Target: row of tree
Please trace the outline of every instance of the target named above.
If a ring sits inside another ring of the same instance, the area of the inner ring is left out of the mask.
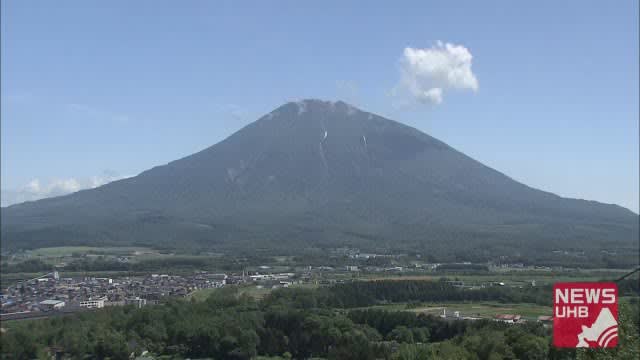
[[[542,305],[551,305],[551,287],[525,287],[521,289],[501,286],[493,286],[476,289],[465,289],[457,287],[443,279],[439,281],[412,281],[408,280],[402,281],[381,281],[355,282],[335,285],[337,286],[329,288],[331,305],[339,307],[360,307],[369,306],[381,303],[413,302],[476,301],[495,301],[507,303],[534,303]]]
[[[147,351],[165,358],[249,359],[258,357],[306,359],[311,358],[346,359],[474,359],[560,359],[613,357],[623,359],[638,358],[638,303],[621,304],[620,327],[620,346],[614,351],[605,352],[558,350],[550,345],[550,330],[535,323],[522,326],[511,326],[490,321],[449,321],[429,315],[368,309],[350,309],[333,307],[331,297],[349,287],[340,286],[330,289],[280,289],[259,301],[241,294],[236,286],[218,290],[204,302],[174,299],[161,306],[150,306],[138,309],[129,306],[106,308],[94,312],[12,324],[0,338],[2,359],[28,359],[47,357],[47,349],[60,348],[67,357],[77,359],[128,359],[131,353]]]

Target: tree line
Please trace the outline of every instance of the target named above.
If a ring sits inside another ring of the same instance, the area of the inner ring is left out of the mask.
[[[309,289],[293,288],[276,290],[260,301],[242,294],[237,287],[227,287],[215,292],[206,300],[201,302],[173,299],[160,306],[150,306],[139,309],[130,306],[106,308],[93,312],[26,322],[13,323],[0,338],[2,359],[30,359],[47,357],[47,348],[58,348],[70,359],[128,359],[131,353],[139,354],[148,351],[160,358],[268,359],[389,359],[413,360],[418,359],[588,359],[614,355],[618,358],[636,358],[638,346],[638,303],[621,304],[620,325],[620,346],[613,352],[558,350],[551,346],[551,331],[536,323],[516,327],[490,321],[449,321],[429,315],[395,311],[338,307],[335,303],[335,294],[347,290],[347,285],[326,289]],[[389,289],[399,290],[388,282]]]

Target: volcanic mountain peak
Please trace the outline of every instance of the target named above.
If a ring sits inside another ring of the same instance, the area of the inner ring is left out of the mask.
[[[138,176],[66,196],[2,208],[2,245],[33,247],[61,242],[79,244],[132,242],[173,244],[177,241],[197,242],[206,245],[229,246],[241,241],[288,240],[287,246],[336,243],[355,245],[361,242],[392,241],[397,247],[459,236],[461,241],[503,238],[508,241],[531,239],[541,246],[606,237],[609,241],[632,242],[637,239],[637,215],[615,206],[564,198],[528,187],[474,160],[436,139],[411,127],[358,109],[344,102],[307,99],[283,105],[220,142],[200,152],[144,172]]]
[[[353,115],[357,113],[367,113],[352,105],[340,100],[334,101],[330,101],[318,99],[313,99],[304,99],[296,101],[291,101],[284,104],[267,115],[270,118],[278,114],[293,112],[302,118],[307,113],[314,113],[335,114]]]

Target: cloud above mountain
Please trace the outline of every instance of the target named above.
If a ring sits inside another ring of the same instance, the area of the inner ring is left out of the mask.
[[[18,189],[10,190],[1,190],[1,206],[3,207],[27,201],[33,201],[46,198],[65,195],[82,190],[95,188],[106,184],[110,182],[126,178],[130,176],[122,176],[113,171],[106,170],[100,175],[94,176],[87,178],[76,178],[54,179],[47,181],[43,181],[39,179],[33,179]]]
[[[412,103],[438,105],[442,103],[445,93],[451,90],[469,90],[476,92],[479,87],[479,82],[472,70],[472,61],[473,57],[470,51],[464,46],[438,41],[433,47],[421,49],[409,47],[405,48],[400,63],[400,79],[398,83],[391,91],[398,104],[407,105]]]

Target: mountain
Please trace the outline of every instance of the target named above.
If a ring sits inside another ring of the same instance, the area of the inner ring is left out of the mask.
[[[529,248],[545,252],[560,248],[601,249],[633,247],[638,238],[638,215],[622,207],[589,201],[564,198],[523,185],[467,156],[444,143],[411,127],[358,109],[343,102],[306,100],[285,104],[222,141],[200,152],[144,172],[137,176],[69,195],[15,205],[2,209],[2,247],[7,248],[24,248],[65,244],[152,244],[158,246],[194,246],[217,249],[299,249],[309,246],[358,246],[366,248],[420,249],[433,252],[520,253]]]

